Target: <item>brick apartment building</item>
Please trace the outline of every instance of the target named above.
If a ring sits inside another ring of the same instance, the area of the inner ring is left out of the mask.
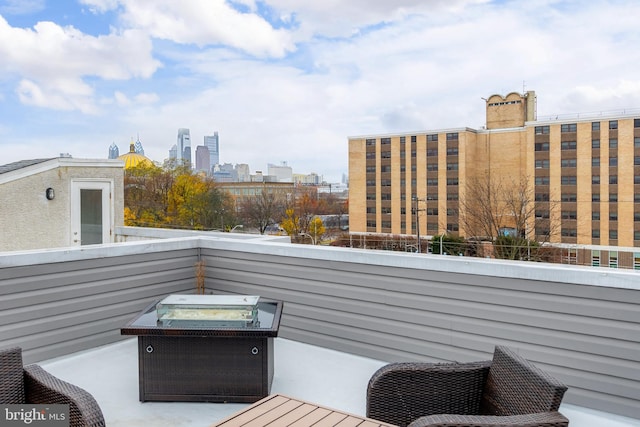
[[[349,137],[349,222],[351,232],[416,235],[415,211],[419,211],[419,232],[424,235],[448,233],[465,237],[473,236],[460,219],[460,208],[469,197],[470,183],[486,180],[493,182],[527,182],[535,212],[527,221],[526,234],[531,239],[556,243],[640,247],[640,112],[576,116],[572,119],[537,120],[535,92],[531,91],[524,94],[511,93],[506,96],[494,95],[486,99],[486,126],[481,129],[457,128],[408,133]],[[511,226],[507,217],[504,221],[505,228]]]

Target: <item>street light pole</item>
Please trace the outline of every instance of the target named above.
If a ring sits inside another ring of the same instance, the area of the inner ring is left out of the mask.
[[[417,247],[418,253],[421,253],[421,241],[420,237],[419,218],[419,212],[421,211],[418,207],[418,202],[421,201],[417,196],[413,196],[414,208],[416,224],[417,242]]]

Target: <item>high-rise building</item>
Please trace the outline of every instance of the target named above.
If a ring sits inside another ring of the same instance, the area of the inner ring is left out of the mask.
[[[277,182],[293,182],[293,174],[292,169],[287,163],[283,161],[281,165],[267,164],[268,172],[267,170],[268,175],[276,176]]]
[[[210,136],[204,136],[204,145],[208,147],[210,158],[210,163],[211,167],[220,163],[219,139],[218,132],[214,132],[214,135]]]
[[[207,146],[196,146],[196,169],[199,171],[203,171],[207,173],[207,175],[211,175],[210,155],[209,150]]]
[[[349,137],[349,217],[351,232],[407,234],[439,235],[445,233],[467,237],[482,236],[481,231],[472,229],[465,218],[481,214],[481,184],[508,184],[523,185],[522,213],[527,212],[526,221],[518,223],[514,209],[500,209],[493,215],[502,231],[521,235],[533,240],[557,243],[640,247],[640,114],[627,113],[583,115],[559,119],[554,116],[540,121],[537,117],[535,92],[523,94],[493,95],[486,100],[486,126],[479,130],[464,127],[409,133]],[[490,195],[499,203],[506,203],[506,196]],[[471,209],[473,199],[478,203],[478,210]]]
[[[189,129],[183,128],[178,129],[178,134],[176,146],[177,147],[176,154],[176,160],[180,163],[187,163],[191,164],[192,160],[191,154],[191,150],[190,133]]]
[[[134,144],[135,152],[143,156],[145,155],[144,150],[144,149],[138,135],[138,136]]]
[[[117,145],[116,145],[114,141],[110,146],[109,149],[108,159],[117,159],[119,156],[119,149]]]

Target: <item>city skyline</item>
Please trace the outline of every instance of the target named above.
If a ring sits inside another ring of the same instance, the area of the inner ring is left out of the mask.
[[[356,135],[393,133],[471,126],[480,128],[484,122],[484,103],[481,98],[534,88],[541,99],[537,107],[538,116],[561,116],[567,114],[640,108],[640,79],[637,74],[639,30],[635,18],[640,12],[639,2],[627,0],[572,1],[540,0],[525,2],[498,0],[419,1],[415,0],[385,1],[299,2],[294,5],[284,0],[226,2],[221,0],[159,1],[146,3],[130,0],[36,0],[30,1],[0,0],[0,138],[6,163],[27,158],[56,156],[65,151],[79,158],[105,158],[105,148],[114,141],[121,145],[139,132],[149,158],[161,162],[175,141],[175,130],[181,127],[201,130],[190,135],[194,147],[215,129],[224,135],[224,160],[261,166],[286,160],[302,170],[322,172],[329,181],[338,181],[348,170],[348,137]]]

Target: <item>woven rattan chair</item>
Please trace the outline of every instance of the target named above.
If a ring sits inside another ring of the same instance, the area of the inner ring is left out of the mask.
[[[492,361],[461,363],[433,364],[429,363],[395,363],[382,367],[372,376],[367,389],[367,417],[404,427],[437,426],[468,426],[479,427],[483,426],[552,427],[568,426],[569,421],[557,411],[567,387],[506,347],[496,347]]]
[[[21,348],[15,347],[0,351],[0,403],[5,404],[69,404],[70,427],[84,427],[105,426],[105,422],[100,408],[94,398],[87,392],[81,388],[61,380],[48,373],[39,366],[34,364],[23,366]]]

